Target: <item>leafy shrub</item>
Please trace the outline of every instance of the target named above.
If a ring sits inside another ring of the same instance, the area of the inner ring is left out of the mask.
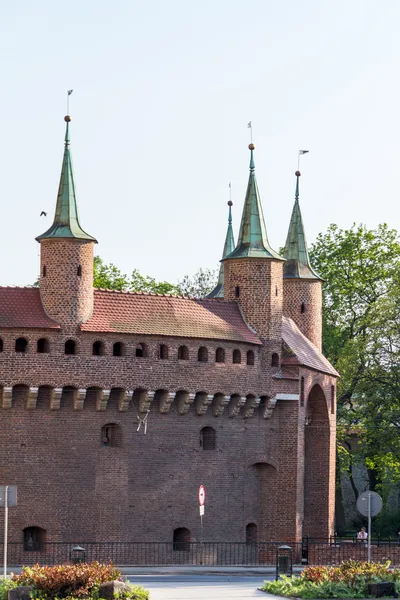
[[[0,581],[0,600],[8,600],[8,591],[13,588],[17,587],[18,584],[13,581],[13,580],[9,578],[7,579],[1,578]]]
[[[18,586],[33,586],[36,597],[49,599],[73,597],[80,598],[91,595],[97,589],[99,585],[103,583],[122,579],[121,572],[111,564],[106,565],[96,562],[91,563],[80,563],[72,565],[68,564],[52,566],[52,567],[36,565],[32,567],[24,567],[21,574],[12,576],[11,580]]]
[[[339,567],[314,566],[306,568],[299,577],[292,577],[282,576],[280,580],[273,582],[265,582],[261,589],[266,592],[290,597],[294,596],[308,599],[339,598],[364,598],[367,594],[367,583],[384,581],[395,582],[396,591],[400,589],[400,569],[389,570],[390,562],[382,563],[371,563],[351,560],[343,562]]]

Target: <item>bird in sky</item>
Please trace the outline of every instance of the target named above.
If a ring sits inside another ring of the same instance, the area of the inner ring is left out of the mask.
[[[43,210],[40,214],[40,218],[42,216],[47,216],[47,213],[44,211]]]

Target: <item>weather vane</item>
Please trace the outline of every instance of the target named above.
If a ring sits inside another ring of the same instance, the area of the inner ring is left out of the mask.
[[[73,89],[67,91],[67,115],[69,115],[69,98],[72,93],[73,93]]]
[[[308,150],[299,150],[298,155],[298,171],[300,171],[300,156],[301,156],[308,153],[310,151]]]
[[[247,128],[251,129],[250,130],[250,142],[253,143],[252,136],[252,121],[250,121],[249,123],[248,121]]]

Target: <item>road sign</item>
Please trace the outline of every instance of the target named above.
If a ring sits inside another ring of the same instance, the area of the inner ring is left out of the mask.
[[[205,498],[206,494],[205,493],[205,489],[203,485],[200,485],[198,495],[199,504],[200,506],[204,506],[205,502]]]
[[[17,506],[17,486],[8,486],[0,485],[0,508],[5,508],[5,495],[6,487],[8,488],[7,497],[7,506],[9,507],[13,507]]]
[[[382,499],[378,493],[370,491],[366,491],[359,495],[357,502],[357,508],[358,512],[367,517],[369,516],[373,517],[379,514],[382,509],[383,503]],[[370,503],[370,515],[369,512],[369,501]]]
[[[204,505],[200,505],[199,508],[200,512],[200,516],[204,516],[205,509]]]

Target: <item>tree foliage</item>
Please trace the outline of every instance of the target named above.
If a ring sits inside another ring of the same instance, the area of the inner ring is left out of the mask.
[[[176,284],[172,284],[166,281],[159,282],[149,276],[144,276],[135,268],[129,276],[123,273],[118,267],[111,263],[106,263],[99,257],[95,257],[94,262],[94,287],[113,290],[161,294],[173,294],[199,298],[204,297],[215,287],[217,279],[217,271],[209,269],[200,269],[192,276],[187,275],[180,281]]]
[[[351,430],[358,434],[359,442],[356,453],[348,452],[346,458],[346,444],[342,446],[339,455],[342,463],[350,469],[351,461],[358,460],[364,461],[368,469],[371,490],[380,482],[400,481],[400,332],[399,324],[400,296],[399,274],[400,270],[400,239],[397,232],[384,224],[372,231],[360,225],[344,230],[332,224],[325,234],[320,234],[310,252],[313,265],[325,280],[323,291],[323,351],[341,374],[338,384],[338,426],[339,436],[343,441]]]

